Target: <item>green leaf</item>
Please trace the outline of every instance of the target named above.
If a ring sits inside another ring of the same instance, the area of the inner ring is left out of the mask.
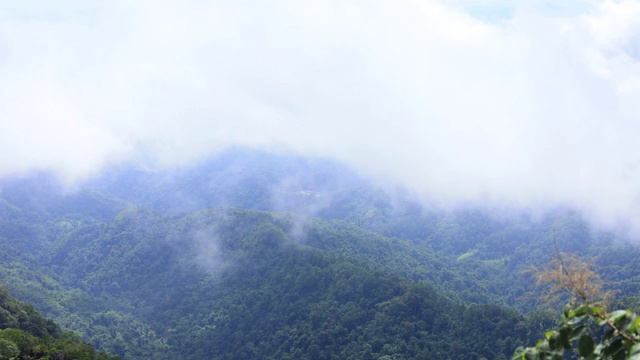
[[[569,335],[569,340],[572,341],[578,339],[583,333],[586,328],[586,325],[583,325],[572,329]]]
[[[571,347],[569,336],[571,332],[572,328],[567,326],[565,326],[559,329],[559,341],[565,349],[570,349]]]
[[[524,359],[527,360],[535,360],[536,358],[536,350],[531,348],[527,348],[524,354]]]
[[[632,312],[628,310],[618,310],[612,312],[608,314],[604,314],[607,316],[605,318],[599,321],[599,325],[602,326],[606,324],[607,323],[614,323],[621,318],[626,315]]]
[[[581,356],[586,357],[592,355],[595,347],[595,343],[593,339],[590,335],[584,334],[580,337],[578,345],[578,351]]]
[[[514,355],[512,356],[512,360],[515,360],[524,359],[525,349],[521,346],[520,346],[514,351]]]
[[[610,329],[604,334],[602,338],[602,342],[605,342],[611,339],[615,333],[613,329]]]
[[[547,331],[545,334],[546,339],[549,340],[551,336],[555,333],[557,332],[554,330],[550,331]]]
[[[549,338],[549,345],[550,349],[555,350],[562,348],[563,348],[563,345],[560,340],[560,335],[558,332],[554,332]]]
[[[615,324],[619,331],[625,331],[629,329],[636,319],[636,315],[632,313],[628,313],[623,316],[617,319],[615,323]]]
[[[590,313],[593,315],[597,315],[603,313],[604,311],[604,309],[599,307],[591,307],[590,309]]]
[[[574,325],[582,321],[586,316],[587,315],[583,315],[579,316],[576,316],[568,319],[568,320],[566,323],[569,325]]]
[[[631,347],[627,360],[640,360],[640,344],[636,344]]]
[[[605,321],[610,322],[614,322],[616,321],[627,314],[630,313],[628,310],[618,310],[612,312],[606,317]]]
[[[535,360],[536,358],[536,350],[535,348],[527,347],[529,348],[524,348],[520,346],[516,349],[512,358],[512,360]]]
[[[620,349],[613,355],[612,360],[624,360],[628,357],[626,357],[627,354],[626,349],[627,348],[623,347]]]
[[[624,346],[622,340],[624,339],[620,338],[619,338],[614,341],[605,347],[604,351],[604,355],[607,356],[611,356],[617,353]]]
[[[550,351],[550,347],[548,342],[544,342],[538,349],[541,356],[542,357]]]
[[[583,305],[569,312],[567,317],[570,318],[572,318],[578,316],[586,315],[590,309],[588,305]]]

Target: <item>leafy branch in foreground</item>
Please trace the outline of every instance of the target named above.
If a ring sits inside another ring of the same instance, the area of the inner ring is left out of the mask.
[[[521,348],[516,349],[513,359],[531,360],[536,359],[545,359],[562,360],[567,350],[573,352],[578,359],[629,359],[640,360],[640,318],[630,310],[607,311],[605,304],[612,294],[604,291],[602,282],[598,274],[591,270],[590,264],[573,254],[560,253],[555,246],[555,255],[551,264],[537,275],[537,283],[551,285],[546,298],[552,298],[562,295],[568,296],[568,304],[564,307],[557,329],[546,332],[545,338],[539,341],[535,347]]]

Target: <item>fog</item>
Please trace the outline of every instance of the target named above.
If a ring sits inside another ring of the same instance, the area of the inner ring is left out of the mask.
[[[609,226],[627,226],[640,231],[640,63],[640,1],[567,1],[558,6],[534,1],[276,1],[123,1],[99,2],[70,0],[53,3],[36,1],[0,2],[0,176],[50,170],[69,183],[97,176],[108,166],[126,161],[155,166],[189,165],[234,146],[334,159],[383,184],[408,188],[424,201],[448,206],[483,204],[534,207],[568,206],[578,208],[597,222]]]

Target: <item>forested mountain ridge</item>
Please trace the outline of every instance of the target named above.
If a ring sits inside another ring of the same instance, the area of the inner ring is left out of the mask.
[[[69,331],[64,331],[52,320],[43,318],[40,314],[32,305],[15,300],[4,287],[0,286],[0,359],[43,359],[112,360],[121,359],[118,357],[114,357],[103,351],[98,353],[89,345],[82,343],[78,335]]]
[[[94,189],[112,194],[143,207],[171,213],[200,210],[223,206],[258,210],[291,212],[309,217],[343,221],[353,224],[356,232],[366,229],[389,238],[408,240],[416,246],[408,252],[428,251],[446,263],[442,268],[453,271],[433,283],[452,289],[455,294],[473,302],[507,304],[526,312],[536,307],[535,301],[523,301],[522,297],[533,290],[531,278],[523,278],[521,271],[533,266],[541,266],[551,260],[554,237],[563,251],[572,251],[597,262],[607,283],[613,288],[623,290],[623,294],[637,294],[639,289],[634,275],[640,272],[634,261],[622,262],[613,259],[631,259],[640,254],[637,246],[631,245],[627,237],[594,228],[577,212],[561,207],[533,213],[517,208],[496,209],[470,206],[446,211],[420,203],[411,193],[397,188],[381,187],[359,176],[343,166],[323,159],[276,155],[241,149],[229,151],[213,159],[175,171],[134,171],[126,167],[112,170],[91,185]],[[608,253],[606,258],[598,255]]]
[[[70,233],[52,257],[50,266],[65,285],[106,301],[112,310],[95,313],[76,313],[90,320],[67,324],[88,335],[94,344],[110,346],[110,350],[128,357],[149,358],[200,358],[204,356],[227,358],[250,358],[254,357],[299,358],[303,353],[309,358],[361,358],[383,356],[446,356],[453,346],[461,357],[479,354],[486,356],[508,355],[526,334],[526,326],[521,325],[518,334],[503,328],[502,347],[470,347],[464,344],[484,341],[463,337],[456,343],[441,343],[438,338],[458,332],[467,311],[482,311],[445,298],[431,286],[406,280],[361,261],[351,261],[334,253],[298,243],[286,233],[293,225],[291,216],[243,210],[219,210],[169,217],[141,209],[133,209],[117,216],[111,224],[90,226]],[[498,307],[490,308],[489,327],[510,323],[512,327],[526,320],[516,312]],[[192,261],[208,245],[202,239],[219,238],[213,253],[204,262]],[[317,229],[309,240],[319,244],[326,242]],[[380,255],[394,246],[388,245],[375,251]],[[116,333],[112,339],[103,338],[114,329]]]
[[[595,260],[603,266],[603,276],[624,295],[637,295],[640,270],[633,259],[639,249],[628,245],[613,245],[614,235],[592,231],[580,215],[562,210],[534,219],[523,213],[502,217],[480,210],[446,212],[424,209],[403,192],[388,193],[327,162],[295,160],[261,155],[245,158],[243,153],[183,172],[118,172],[73,191],[62,189],[45,176],[3,182],[0,187],[0,279],[18,297],[31,302],[65,327],[75,330],[95,346],[127,358],[307,358],[311,359],[410,358],[472,359],[509,357],[516,346],[533,343],[556,319],[533,299],[536,292],[532,277],[519,270],[546,263],[551,257],[554,236],[565,250],[577,251],[587,258],[605,254]]]

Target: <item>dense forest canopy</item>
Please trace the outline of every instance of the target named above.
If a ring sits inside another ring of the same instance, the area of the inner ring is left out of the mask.
[[[18,360],[39,359],[116,360],[121,358],[110,355],[104,351],[98,352],[91,346],[82,342],[78,335],[70,331],[63,331],[60,326],[50,319],[46,319],[30,304],[18,301],[12,297],[4,287],[0,286],[0,359],[14,359]]]
[[[65,189],[47,174],[1,181],[0,192],[0,280],[17,298],[30,303],[64,328],[72,330],[96,348],[129,359],[271,358],[276,359],[493,359],[510,358],[517,346],[533,346],[546,329],[553,327],[562,304],[537,301],[544,290],[537,288],[532,274],[522,271],[552,260],[554,237],[562,250],[574,252],[597,265],[608,288],[619,291],[616,306],[637,308],[640,280],[639,249],[622,236],[594,229],[579,213],[562,208],[540,214],[472,208],[443,211],[416,201],[408,192],[380,188],[332,162],[233,150],[204,164],[176,170],[148,171],[122,166],[74,190]]]

